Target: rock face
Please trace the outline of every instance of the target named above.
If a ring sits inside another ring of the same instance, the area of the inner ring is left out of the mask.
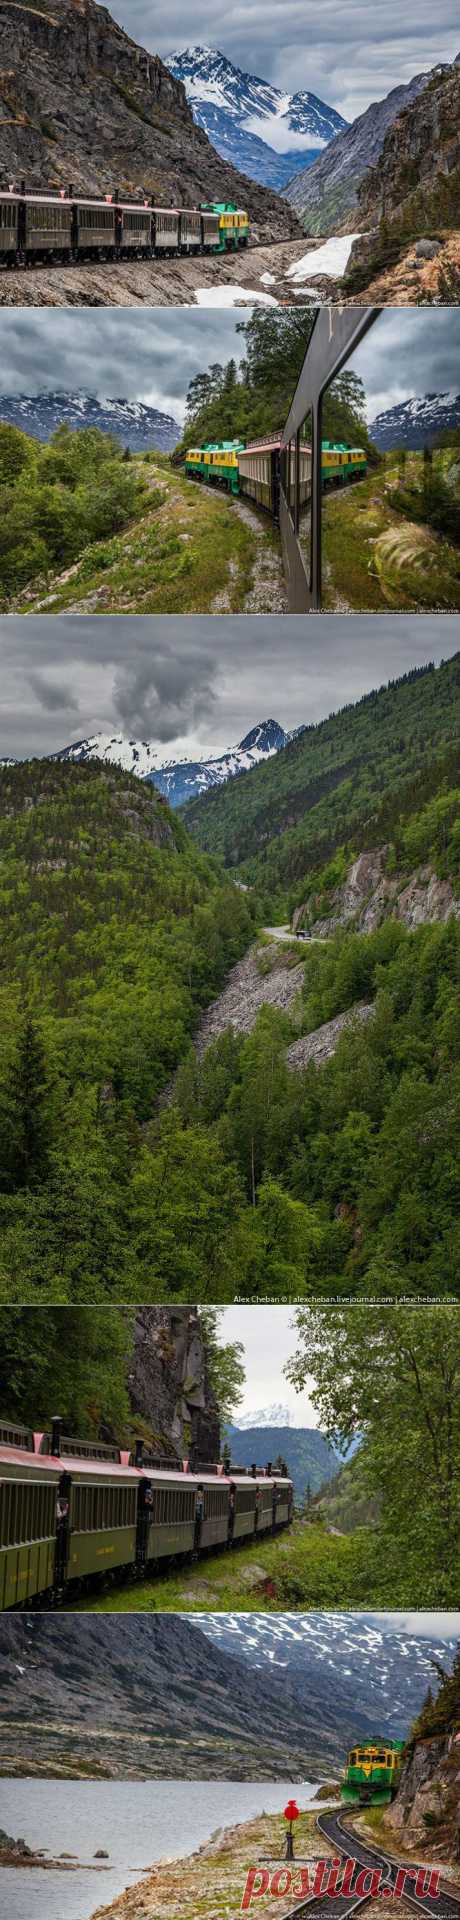
[[[374,102],[352,125],[341,132],[330,142],[324,154],[302,173],[298,173],[285,190],[285,196],[298,214],[307,233],[326,236],[339,230],[357,231],[357,208],[360,185],[369,168],[374,167],[378,161],[388,130],[404,108],[422,92],[430,76],[420,73],[406,86],[395,87],[382,101]]]
[[[425,1843],[431,1858],[460,1860],[460,1731],[447,1735],[418,1741],[406,1759],[397,1796],[387,1813],[386,1820],[406,1849],[420,1850]]]
[[[334,1055],[343,1030],[363,1023],[375,1016],[373,1003],[357,1002],[352,1008],[325,1023],[321,1027],[298,1039],[288,1048],[286,1057],[288,1066],[293,1070],[302,1070],[312,1063],[318,1068]]]
[[[447,921],[451,916],[460,917],[460,900],[455,896],[450,881],[439,879],[429,864],[421,866],[410,876],[385,872],[388,847],[378,849],[362,852],[351,866],[345,881],[329,895],[329,913],[316,917],[317,899],[313,896],[296,910],[293,919],[294,930],[311,924],[315,937],[331,937],[343,927],[352,925],[358,933],[372,933],[390,913],[412,930],[421,925]]]
[[[356,289],[402,255],[410,242],[419,236],[435,245],[439,230],[458,229],[460,221],[460,65],[458,61],[451,67],[439,66],[429,77],[427,83],[396,117],[387,130],[377,164],[370,167],[359,187],[358,224],[365,229],[352,248],[345,283]],[[423,256],[414,254],[415,268],[423,266]]]
[[[289,1012],[303,981],[304,965],[290,967],[285,953],[274,945],[258,951],[252,948],[231,971],[222,993],[203,1016],[196,1038],[196,1052],[200,1057],[212,1042],[231,1025],[237,1033],[247,1034],[252,1031],[261,1007],[268,1004],[283,1012]],[[259,967],[262,957],[265,964],[263,972]]]
[[[119,187],[123,194],[143,190],[164,205],[192,205],[209,198],[235,199],[248,207],[255,232],[253,237],[269,241],[298,232],[296,218],[283,200],[245,178],[214,152],[205,133],[195,126],[184,88],[156,56],[139,47],[112,19],[108,10],[91,0],[45,0],[42,9],[29,7],[24,0],[2,0],[0,11],[0,179],[25,179],[31,187],[67,186],[97,194]]]
[[[209,1382],[205,1345],[198,1315],[186,1307],[145,1306],[136,1311],[134,1350],[128,1385],[132,1409],[156,1435],[161,1452],[165,1447],[181,1459],[185,1456],[205,1462],[215,1462],[220,1456],[220,1432],[219,1417]]]
[[[9,1835],[4,1829],[0,1829],[0,1861],[2,1856],[9,1855],[16,1856],[18,1860],[26,1859],[31,1857],[31,1850],[22,1837],[16,1839]]]

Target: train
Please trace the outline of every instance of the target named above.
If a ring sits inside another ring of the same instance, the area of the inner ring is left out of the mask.
[[[0,190],[0,264],[6,266],[61,262],[140,258],[154,259],[180,255],[216,254],[247,247],[250,235],[248,212],[229,202],[208,202],[195,208],[171,209],[154,206],[153,200],[123,201],[116,192],[99,199],[75,196],[72,188],[49,194],[27,193],[23,182],[19,190],[12,186]]]
[[[381,1739],[377,1737],[368,1741],[359,1743],[348,1752],[344,1778],[341,1788],[341,1799],[345,1804],[354,1806],[385,1805],[391,1801],[397,1789],[401,1771],[404,1742],[385,1737]]]
[[[281,447],[281,436],[277,433],[249,443],[238,440],[206,443],[203,447],[189,447],[182,462],[187,476],[200,482],[220,487],[233,496],[246,495],[277,519],[279,514],[280,482],[287,498],[293,497],[295,484],[296,448],[292,442],[289,449]],[[367,476],[367,458],[365,449],[323,439],[321,446],[321,478],[323,491],[346,485]],[[311,489],[311,447],[301,440],[298,451],[298,498],[300,511],[309,504]]]
[[[139,1441],[132,1453],[114,1446],[76,1439],[63,1433],[61,1420],[56,1416],[48,1433],[0,1424],[0,1611],[36,1606],[52,1609],[106,1573],[137,1578],[154,1572],[160,1563],[224,1548],[277,1532],[292,1522],[293,1484],[287,1474],[273,1471],[270,1461],[265,1468],[233,1468],[228,1461],[210,1464],[171,1461],[169,1457],[150,1454]]]

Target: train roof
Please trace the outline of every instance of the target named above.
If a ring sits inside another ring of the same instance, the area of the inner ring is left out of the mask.
[[[12,200],[21,201],[28,205],[36,205],[44,207],[51,206],[57,206],[66,207],[71,210],[72,203],[68,196],[62,193],[50,194],[34,194],[30,193],[23,195],[17,190],[11,192],[2,189],[1,198],[8,201]]]
[[[147,1477],[164,1486],[210,1486],[235,1484],[241,1486],[282,1484],[287,1486],[291,1484],[290,1480],[275,1473],[244,1474],[186,1471],[180,1468],[161,1469],[150,1466],[147,1461],[138,1467],[126,1462],[93,1458],[85,1458],[65,1452],[57,1456],[1,1444],[0,1449],[0,1478],[2,1465],[16,1465],[34,1471],[47,1473],[52,1471],[58,1475],[65,1471],[91,1476],[100,1475],[103,1481],[114,1477],[137,1481]]]

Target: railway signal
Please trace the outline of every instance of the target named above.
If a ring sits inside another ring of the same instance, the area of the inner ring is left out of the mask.
[[[292,1861],[294,1857],[293,1827],[295,1822],[300,1816],[300,1811],[294,1799],[290,1799],[287,1804],[284,1810],[284,1818],[287,1824],[285,1858]]]

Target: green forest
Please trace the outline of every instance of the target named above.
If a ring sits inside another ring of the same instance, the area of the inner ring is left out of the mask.
[[[36,1431],[48,1427],[54,1410],[62,1418],[64,1431],[83,1438],[113,1441],[120,1446],[131,1446],[138,1431],[145,1440],[158,1440],[158,1416],[152,1408],[152,1420],[135,1416],[130,1389],[130,1378],[135,1348],[135,1310],[129,1306],[117,1307],[107,1303],[102,1307],[90,1305],[30,1306],[0,1306],[0,1420],[27,1426]],[[200,1335],[205,1348],[208,1385],[223,1420],[231,1417],[241,1400],[245,1376],[240,1343],[226,1340],[224,1311],[208,1306],[199,1315]],[[161,1435],[164,1451],[171,1448],[170,1435]]]
[[[215,440],[238,439],[247,441],[264,433],[273,433],[282,428],[289,411],[313,328],[315,312],[289,310],[272,313],[255,308],[250,317],[240,321],[236,330],[244,339],[244,356],[239,365],[233,358],[225,364],[215,363],[206,372],[197,374],[190,383],[187,396],[186,422],[182,440],[173,457],[175,463],[187,447]],[[365,446],[372,465],[379,466],[379,456],[368,435],[365,417],[365,393],[362,381],[351,371],[344,371],[334,382],[325,397],[323,409],[323,432],[325,437]]]
[[[445,779],[449,788],[457,784],[460,767],[458,744],[460,717],[460,654],[437,667],[414,668],[399,679],[377,689],[313,726],[309,726],[278,755],[224,786],[188,803],[182,814],[186,825],[202,850],[212,854],[255,888],[268,915],[276,904],[281,919],[302,897],[306,876],[321,869],[344,843],[350,850],[376,846],[398,834],[400,820],[422,811],[427,800],[439,791]]]
[[[458,657],[435,671],[416,672],[305,733],[273,760],[184,811],[195,838],[149,786],[98,764],[31,762],[0,773],[0,874],[2,905],[0,1100],[0,1296],[7,1300],[216,1300],[368,1293],[459,1294],[460,919],[408,928],[389,916],[369,935],[345,928],[322,944],[294,945],[292,958],[303,965],[303,983],[289,1015],[265,1005],[247,1036],[228,1029],[198,1058],[191,1042],[197,1022],[264,920],[310,898],[309,914],[327,913],[331,892],[360,846],[385,846],[387,870],[405,877],[425,862],[458,893],[460,854],[459,772],[453,738],[458,723],[460,664]],[[294,1070],[285,1057],[290,1043],[358,1004],[372,1008],[365,1025],[352,1021],[326,1065]],[[243,870],[253,880],[244,894],[219,862],[235,853],[237,834],[255,847]],[[270,813],[272,841],[257,852]],[[226,807],[230,842],[222,844]],[[296,809],[300,826],[284,828]]]
[[[58,566],[71,565],[86,547],[121,530],[146,502],[153,504],[138,470],[131,468],[129,458],[114,437],[93,427],[73,431],[64,424],[57,429],[49,445],[44,445],[18,428],[0,421],[0,610],[7,610],[10,600],[24,587]]]

